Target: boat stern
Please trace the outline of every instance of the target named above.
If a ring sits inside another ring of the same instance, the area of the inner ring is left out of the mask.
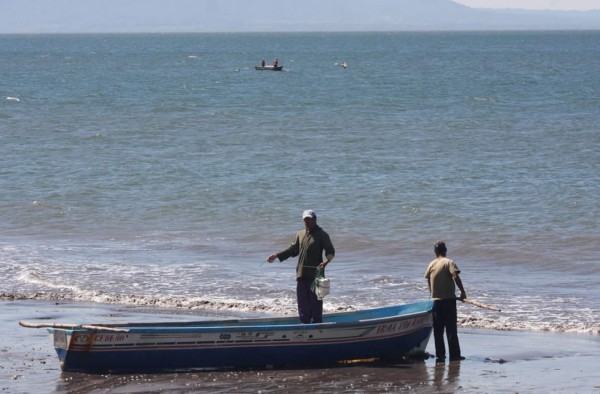
[[[65,363],[67,356],[68,352],[69,344],[71,337],[72,331],[63,329],[49,328],[48,330],[53,341],[53,344],[58,357],[61,370],[65,371]]]

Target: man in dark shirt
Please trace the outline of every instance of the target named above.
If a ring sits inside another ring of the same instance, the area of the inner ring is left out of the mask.
[[[316,276],[317,268],[323,271],[327,265],[335,257],[335,251],[329,236],[322,228],[317,225],[317,218],[316,213],[312,210],[305,210],[303,213],[303,220],[305,224],[305,228],[298,232],[291,245],[286,249],[280,252],[268,256],[267,260],[270,264],[276,259],[283,261],[290,257],[299,256],[296,270],[297,286],[297,300],[299,317],[302,323],[322,323],[323,303],[311,289],[312,284]],[[322,258],[325,253],[325,259]]]

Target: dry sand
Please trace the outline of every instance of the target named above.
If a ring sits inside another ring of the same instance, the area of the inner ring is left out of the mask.
[[[67,323],[166,320],[183,318],[163,311],[149,312],[108,305],[22,301],[1,301],[0,325],[2,332],[0,339],[0,393],[145,393],[150,392],[173,393],[229,393],[233,391],[252,393],[303,392],[339,393],[343,392],[364,393],[398,392],[421,393],[550,393],[600,393],[600,336],[549,333],[509,332],[465,329],[458,331],[466,361],[436,365],[433,358],[420,362],[392,365],[357,365],[315,369],[271,369],[236,371],[215,371],[155,374],[95,375],[76,373],[62,373],[49,336],[45,329],[29,329],[18,326],[18,320],[35,321],[40,318]],[[433,345],[431,340],[427,352],[434,353]]]

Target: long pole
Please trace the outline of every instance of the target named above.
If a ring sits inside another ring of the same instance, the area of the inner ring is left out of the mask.
[[[481,308],[499,312],[501,312],[501,309],[491,306],[480,303],[467,298],[461,300],[460,298],[457,298],[457,300],[460,300],[464,302]]]

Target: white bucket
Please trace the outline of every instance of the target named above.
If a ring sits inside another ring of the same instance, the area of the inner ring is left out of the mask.
[[[315,293],[318,299],[321,299],[330,293],[330,280],[327,278],[318,278],[316,281]]]

